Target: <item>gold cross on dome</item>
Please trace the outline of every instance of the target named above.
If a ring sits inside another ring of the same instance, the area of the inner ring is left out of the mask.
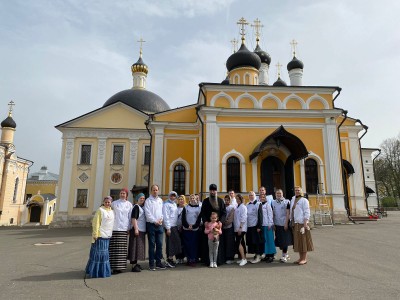
[[[15,107],[15,103],[11,100],[8,104],[9,108],[9,116],[13,115],[12,114],[13,108],[14,105]]]
[[[258,45],[260,37],[261,29],[263,27],[264,27],[261,23],[261,21],[257,18],[258,19],[254,20],[254,25],[252,24],[251,26],[255,29],[255,33],[257,45]]]
[[[144,40],[143,39],[141,36],[140,40],[136,41],[140,43],[140,57],[142,57],[142,47],[144,42],[147,42]]]
[[[297,44],[298,44],[296,40],[293,39],[290,44],[291,44],[292,48],[293,56],[297,55],[296,54],[296,48]]]
[[[245,26],[249,24],[243,17],[236,23],[241,27],[240,29],[240,33],[242,37],[241,38],[243,44],[245,40]]]
[[[234,39],[230,41],[233,47],[233,53],[235,53],[237,49],[236,47],[238,43],[238,39],[237,41],[234,37]]]
[[[280,77],[280,74],[282,65],[278,62],[276,65],[278,78]]]

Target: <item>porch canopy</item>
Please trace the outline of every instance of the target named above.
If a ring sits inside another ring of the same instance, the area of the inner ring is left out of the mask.
[[[293,160],[296,161],[306,158],[308,155],[308,151],[302,141],[296,136],[292,134],[284,129],[283,125],[282,125],[273,132],[273,133],[266,137],[262,142],[257,145],[250,156],[250,160],[251,160],[258,156],[266,147],[268,143],[273,139],[279,148],[280,145],[284,145],[291,152]]]

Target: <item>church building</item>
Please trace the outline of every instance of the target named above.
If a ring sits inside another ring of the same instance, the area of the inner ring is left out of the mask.
[[[256,46],[254,50],[247,48],[245,30],[248,23],[242,18],[238,23],[241,27],[241,47],[226,59],[227,78],[219,83],[201,82],[198,87],[198,98],[186,106],[173,109],[158,95],[146,89],[146,81],[149,68],[144,62],[141,47],[138,61],[131,66],[133,81],[132,87],[117,93],[110,98],[98,109],[56,126],[62,134],[62,148],[57,213],[55,220],[56,226],[70,226],[87,224],[95,210],[100,206],[105,195],[118,196],[118,191],[123,187],[127,187],[134,193],[148,191],[151,184],[158,184],[163,195],[173,190],[180,194],[200,193],[203,198],[207,196],[208,186],[212,183],[217,184],[221,196],[231,189],[246,196],[249,191],[258,191],[260,186],[265,186],[269,195],[280,188],[289,200],[293,195],[295,186],[302,186],[309,198],[313,214],[321,203],[327,206],[334,222],[346,221],[349,215],[366,215],[368,205],[361,151],[360,135],[366,133],[367,127],[358,119],[349,116],[347,111],[336,106],[335,102],[341,93],[341,88],[337,86],[323,86],[303,85],[304,64],[297,56],[293,41],[293,58],[286,64],[290,82],[286,83],[279,74],[274,82],[270,73],[271,56],[260,47],[260,22],[255,20]]]

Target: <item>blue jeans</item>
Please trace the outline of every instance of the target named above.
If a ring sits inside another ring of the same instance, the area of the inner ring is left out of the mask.
[[[164,234],[163,226],[161,225],[156,226],[155,224],[147,222],[146,224],[147,230],[149,249],[149,264],[150,266],[154,266],[154,262],[155,260],[157,264],[161,263],[162,257],[163,232]]]

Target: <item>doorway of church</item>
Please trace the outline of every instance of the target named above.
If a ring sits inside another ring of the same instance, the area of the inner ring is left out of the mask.
[[[30,222],[36,222],[36,223],[40,222],[41,208],[40,206],[31,206],[30,211]]]
[[[261,166],[261,185],[266,188],[267,195],[275,195],[275,191],[278,189],[282,189],[286,198],[290,200],[293,195],[294,187],[293,160],[291,156],[287,158],[285,163],[277,157],[273,156],[268,156],[262,161]]]

